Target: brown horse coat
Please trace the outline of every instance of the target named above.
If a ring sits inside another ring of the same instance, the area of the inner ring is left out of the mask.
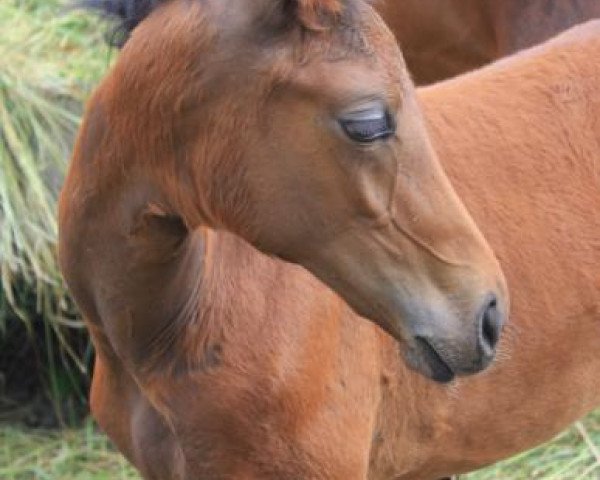
[[[429,479],[469,470],[507,457],[548,439],[568,424],[600,403],[600,220],[600,115],[599,64],[589,60],[600,57],[600,21],[594,21],[572,29],[545,44],[472,73],[420,90],[420,96],[432,135],[448,175],[501,260],[511,291],[511,319],[500,347],[499,357],[490,371],[446,388],[431,384],[424,385],[410,373],[399,373],[380,414],[383,438],[394,438],[392,448],[383,441],[382,456],[391,458],[386,472],[370,478]],[[379,459],[376,447],[371,456]]]
[[[399,344],[375,325],[356,315],[339,297],[303,269],[262,254],[232,233],[203,228],[182,237],[187,226],[159,205],[151,205],[127,236],[119,229],[132,220],[95,195],[100,179],[115,190],[118,201],[135,202],[149,194],[148,190],[118,188],[133,177],[102,161],[111,152],[106,133],[111,129],[101,105],[89,112],[80,146],[97,147],[102,159],[90,165],[85,155],[77,156],[61,197],[61,265],[76,298],[86,314],[97,351],[91,402],[94,415],[122,452],[150,479],[323,479],[428,479],[476,468],[544,440],[599,402],[597,369],[600,365],[598,263],[600,259],[597,162],[599,133],[596,63],[588,60],[600,54],[600,26],[594,22],[541,47],[473,74],[419,92],[435,142],[458,190],[499,253],[513,290],[513,317],[498,360],[488,374],[442,386],[408,369],[399,353]],[[132,322],[131,299],[147,321],[142,325]],[[190,322],[179,321],[191,311],[199,314]],[[166,316],[174,321],[156,326],[153,322]],[[122,277],[111,273],[127,267]],[[174,152],[145,152],[157,156]],[[189,186],[177,186],[182,195]],[[132,287],[130,277],[141,281]]]
[[[496,59],[537,44],[578,23],[600,16],[600,3],[596,0],[389,0],[376,3],[378,10],[399,41],[410,72],[418,85],[427,84],[453,76],[484,65]]]

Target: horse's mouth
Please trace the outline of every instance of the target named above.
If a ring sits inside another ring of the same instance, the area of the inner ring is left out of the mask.
[[[418,336],[414,338],[416,340],[421,352],[423,360],[427,363],[431,371],[429,376],[435,381],[441,383],[450,383],[455,377],[455,373],[442,358],[431,344],[423,337]]]

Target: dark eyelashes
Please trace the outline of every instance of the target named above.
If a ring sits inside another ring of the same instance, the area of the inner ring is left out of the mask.
[[[375,118],[367,116],[363,119],[359,118],[341,118],[339,121],[342,128],[346,135],[351,139],[357,142],[364,143],[369,143],[387,138],[394,134],[395,130],[394,122],[389,113],[385,112],[381,117]]]

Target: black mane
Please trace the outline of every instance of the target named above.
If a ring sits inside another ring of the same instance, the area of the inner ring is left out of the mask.
[[[117,26],[111,31],[108,41],[112,46],[122,47],[128,39],[130,34],[136,27],[140,23],[151,13],[154,8],[165,0],[81,0],[77,4],[83,8],[97,11],[106,17],[118,21]]]

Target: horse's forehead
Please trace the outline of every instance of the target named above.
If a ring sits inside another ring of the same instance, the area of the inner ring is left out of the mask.
[[[291,28],[291,33],[276,22],[269,22],[265,17],[271,16],[270,10],[274,10],[273,5],[265,11],[264,1],[249,2],[256,5],[239,9],[234,12],[219,1],[209,12],[210,22],[218,32],[218,38],[226,40],[219,44],[225,49],[232,49],[245,56],[246,48],[256,45],[270,56],[275,49],[282,46],[286,49],[293,48],[293,61],[301,64],[311,57],[318,57],[322,60],[331,61],[357,56],[369,56],[384,59],[399,57],[397,45],[394,37],[378,14],[366,1],[358,0],[350,2],[345,14],[336,17],[337,21],[315,30],[301,26],[296,22],[298,28]]]
[[[399,95],[408,81],[408,76],[402,56],[395,42],[391,43],[390,38],[384,35],[373,35],[367,29],[356,34],[361,36],[360,42],[345,42],[340,46],[333,46],[329,44],[318,45],[308,49],[309,53],[304,53],[309,58],[305,61],[295,62],[293,70],[293,78],[296,83],[312,89],[325,92],[328,88],[340,91],[338,96],[343,97],[345,92],[350,94],[370,92],[381,94]],[[358,49],[352,46],[359,44]]]
[[[157,48],[177,53],[164,59],[164,74],[171,77],[174,71],[203,73],[197,77],[205,86],[216,80],[220,92],[226,94],[231,90],[226,87],[244,82],[248,89],[270,90],[271,85],[284,82],[296,73],[308,74],[313,83],[319,81],[319,77],[341,76],[339,80],[329,82],[332,86],[349,87],[359,79],[366,85],[378,84],[381,90],[389,90],[389,85],[402,85],[406,75],[402,58],[394,38],[381,19],[370,6],[363,5],[350,17],[324,31],[308,31],[298,28],[288,32],[261,34],[264,22],[248,21],[242,14],[230,15],[224,10],[209,8],[205,5],[174,2],[149,19],[142,34],[133,39],[137,54],[132,56],[139,60],[145,53],[155,62]],[[144,45],[157,45],[156,48],[145,48]],[[184,66],[169,68],[176,63]],[[261,78],[257,84],[255,73]]]
[[[329,85],[351,92],[371,89],[375,91],[387,89],[394,85],[400,86],[406,83],[402,80],[407,76],[403,71],[402,63],[397,56],[383,55],[379,51],[369,55],[350,55],[340,59],[332,60],[326,57],[317,57],[303,64],[296,65],[292,73],[294,83],[308,87],[313,86],[318,89],[324,89]]]

